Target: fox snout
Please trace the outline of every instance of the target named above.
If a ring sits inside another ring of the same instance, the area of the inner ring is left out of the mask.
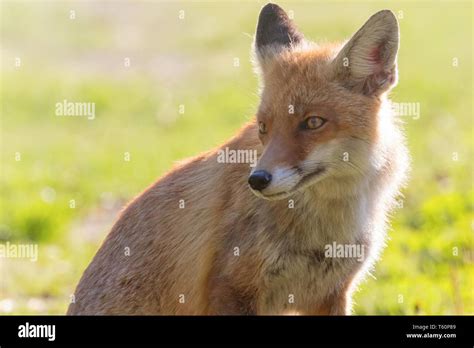
[[[293,192],[302,178],[302,177],[297,167],[292,167],[294,168],[276,166],[271,169],[265,168],[266,169],[257,168],[251,173],[248,179],[248,183],[253,193],[261,198],[272,200],[284,198]]]
[[[339,147],[331,142],[314,147],[309,153],[303,157],[296,145],[297,141],[292,144],[283,142],[281,138],[279,137],[271,140],[269,144],[265,148],[256,165],[250,173],[248,177],[248,184],[253,193],[258,197],[270,200],[275,200],[282,199],[319,181],[328,175],[329,172],[328,163],[333,161],[336,156],[335,154],[341,152]]]

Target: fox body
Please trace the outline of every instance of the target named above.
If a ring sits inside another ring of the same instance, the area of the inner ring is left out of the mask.
[[[408,167],[408,155],[400,128],[391,112],[387,94],[397,81],[396,57],[398,48],[398,23],[390,11],[377,12],[345,45],[316,45],[306,40],[279,6],[270,3],[261,10],[255,41],[255,54],[262,85],[261,100],[255,119],[243,127],[237,135],[219,148],[200,155],[179,165],[161,178],[126,207],[83,276],[75,292],[75,302],[69,306],[68,314],[333,314],[349,314],[351,310],[351,295],[358,283],[370,270],[384,245],[387,215],[392,208]],[[257,150],[258,161],[253,168],[247,163],[218,163],[218,149]],[[363,257],[328,254],[328,245],[358,246],[365,251]]]

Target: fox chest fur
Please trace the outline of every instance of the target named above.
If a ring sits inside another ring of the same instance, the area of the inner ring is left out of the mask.
[[[328,192],[311,191],[296,195],[287,200],[257,205],[245,215],[237,217],[225,227],[225,236],[210,277],[211,298],[211,306],[216,313],[225,313],[270,314],[274,313],[325,314],[345,314],[350,311],[350,300],[346,295],[356,275],[362,267],[369,268],[378,245],[374,241],[384,236],[374,237],[373,233],[381,233],[373,228],[375,217],[371,212],[374,206],[373,197],[363,184],[359,184],[358,196],[324,197]],[[334,245],[344,249],[356,247],[359,254],[337,254]]]

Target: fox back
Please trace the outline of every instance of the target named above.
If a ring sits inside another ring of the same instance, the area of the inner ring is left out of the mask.
[[[261,81],[261,101],[254,119],[242,128],[236,136],[221,146],[178,165],[130,203],[124,210],[81,279],[68,313],[73,314],[348,314],[351,310],[351,295],[358,284],[371,269],[384,246],[388,213],[394,208],[398,192],[405,179],[408,166],[408,154],[398,121],[391,111],[387,95],[397,81],[396,59],[399,43],[399,32],[396,17],[388,10],[376,13],[344,44],[317,45],[306,40],[281,8],[269,3],[261,10],[254,45],[256,67]],[[225,151],[256,151],[258,163],[221,163],[218,156]]]

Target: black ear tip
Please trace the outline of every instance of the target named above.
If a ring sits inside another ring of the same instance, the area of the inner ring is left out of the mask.
[[[276,4],[268,3],[261,10],[258,21],[256,37],[256,46],[259,48],[269,44],[277,44],[285,46],[288,46],[292,43],[296,43],[301,41],[303,37],[298,31],[284,10]]]
[[[272,3],[269,3],[262,7],[260,14],[260,17],[264,17],[270,15],[272,15],[285,14],[284,10],[276,4]]]
[[[272,3],[269,3],[262,8],[260,13],[258,22],[263,25],[267,23],[276,22],[289,21],[288,17],[286,13],[282,8],[277,5]]]

